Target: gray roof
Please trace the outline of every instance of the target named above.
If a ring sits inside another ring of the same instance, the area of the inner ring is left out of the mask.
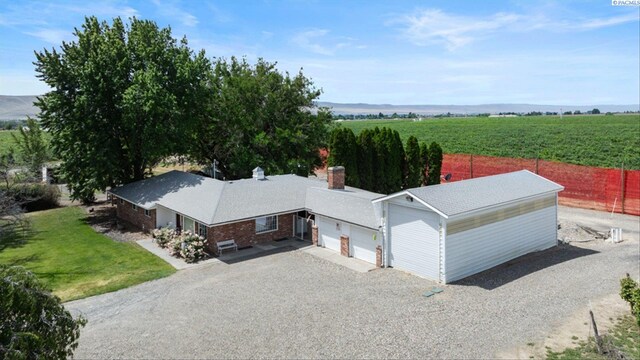
[[[558,184],[526,170],[460,181],[456,182],[410,189],[405,191],[425,203],[447,217],[453,216],[476,210],[495,206],[548,193],[553,193],[561,191],[565,188]],[[388,198],[398,195],[394,194],[384,198]]]
[[[248,179],[229,181],[223,181],[178,171],[172,171],[161,175],[113,189],[110,192],[149,210],[159,205],[175,211],[209,225],[219,224],[268,215],[306,209],[316,214],[315,207],[322,210],[322,215],[329,216],[359,225],[376,228],[376,218],[370,200],[383,195],[348,187],[344,190],[328,190],[326,181],[292,175],[267,176],[264,180]],[[330,194],[335,201],[328,201]],[[320,193],[327,193],[321,198]]]
[[[308,188],[306,198],[306,207],[316,214],[330,217],[374,229],[377,229],[379,225],[372,200],[383,195],[349,187],[344,190],[332,190],[324,188]]]

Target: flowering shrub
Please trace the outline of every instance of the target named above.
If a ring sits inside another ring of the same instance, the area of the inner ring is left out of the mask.
[[[207,254],[205,253],[206,239],[194,234],[190,231],[184,231],[179,234],[172,229],[168,228],[155,229],[152,234],[156,243],[161,247],[167,249],[170,255],[183,258],[188,263],[193,263],[205,258]]]
[[[200,236],[191,233],[187,231],[181,237],[182,243],[180,249],[180,256],[185,259],[186,262],[191,263],[196,262],[206,257],[205,246],[206,240]]]
[[[154,240],[161,248],[165,248],[167,247],[169,242],[176,236],[176,231],[167,227],[163,228],[153,230],[152,235],[154,239]]]

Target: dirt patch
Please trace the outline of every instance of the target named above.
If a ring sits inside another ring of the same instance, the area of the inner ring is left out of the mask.
[[[497,354],[499,358],[506,359],[521,359],[542,358],[546,357],[547,349],[558,352],[568,348],[573,348],[577,347],[580,341],[585,341],[594,334],[590,321],[589,309],[593,311],[599,333],[603,334],[615,325],[618,317],[629,313],[629,307],[627,303],[622,300],[618,294],[612,294],[594,301],[577,311],[569,317],[556,323],[553,331],[548,335],[543,343],[536,343],[532,342]]]
[[[115,241],[122,242],[135,242],[135,241],[148,238],[148,234],[135,227],[130,224],[117,220],[116,213],[116,207],[111,205],[109,201],[103,200],[91,205],[83,207],[89,215],[85,220],[95,231],[104,235]]]

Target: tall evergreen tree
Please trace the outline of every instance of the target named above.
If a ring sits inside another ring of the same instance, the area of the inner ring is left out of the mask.
[[[420,145],[420,172],[421,186],[425,186],[429,184],[428,173],[429,154],[429,150],[428,145],[423,141]]]
[[[404,181],[405,167],[406,168],[404,147],[398,131],[392,130],[388,128],[388,133],[389,159],[390,160],[388,172],[389,176],[389,186],[386,193],[391,193],[399,191],[403,188]]]
[[[388,167],[387,163],[388,159],[388,153],[385,141],[385,132],[377,127],[373,131],[374,154],[373,171],[373,191],[380,193],[386,193],[387,189],[387,177],[386,172]]]
[[[420,147],[418,140],[415,136],[410,136],[407,141],[406,146],[406,153],[407,173],[405,185],[405,188],[409,188],[418,187],[421,185],[421,172],[424,168],[421,160]]]
[[[370,129],[365,129],[358,135],[358,166],[360,182],[360,187],[365,190],[374,191],[374,186],[375,182],[374,175],[374,161],[376,161],[376,157],[375,146],[373,138],[373,133]]]
[[[429,147],[428,154],[429,152],[428,159],[428,185],[440,184],[441,168],[442,167],[443,155],[442,148],[436,142],[432,142]]]
[[[358,145],[355,135],[351,129],[345,128],[337,128],[332,131],[329,150],[329,157],[327,161],[327,166],[344,166],[346,175],[345,178],[345,184],[350,186],[359,187],[360,185],[358,169]]]

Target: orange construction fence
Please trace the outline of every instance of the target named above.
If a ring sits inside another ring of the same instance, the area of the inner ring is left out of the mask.
[[[450,181],[454,181],[504,173],[525,169],[538,174],[565,187],[564,191],[559,193],[559,203],[565,205],[635,215],[640,215],[640,170],[626,170],[622,167],[617,169],[591,167],[534,159],[519,159],[460,154],[444,154],[441,175],[451,174]]]

